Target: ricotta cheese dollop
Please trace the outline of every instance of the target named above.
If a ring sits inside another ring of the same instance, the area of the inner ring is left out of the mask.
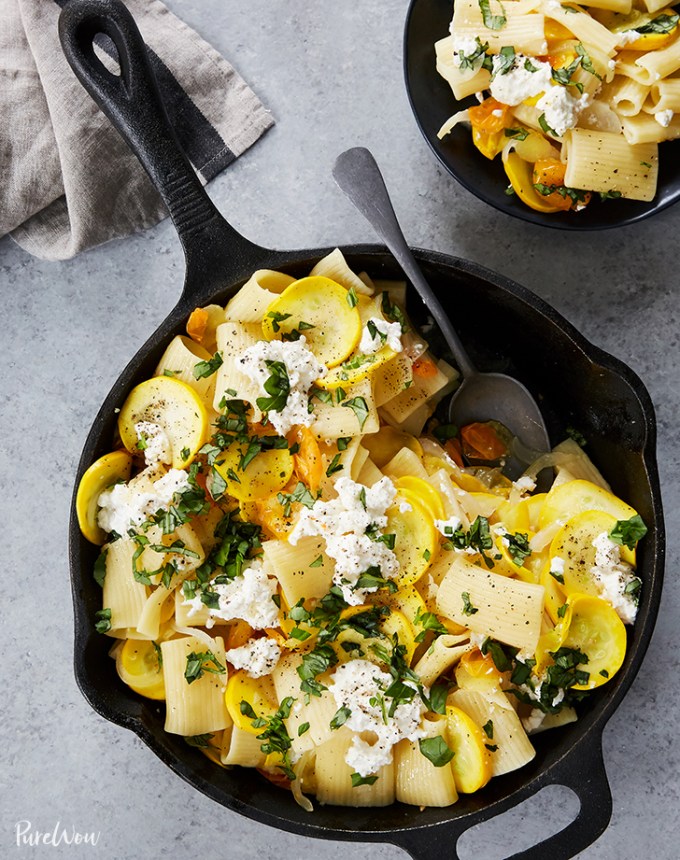
[[[143,450],[144,455],[147,465],[168,464],[172,461],[172,450],[170,441],[167,434],[162,426],[152,422],[142,421],[135,424],[134,428],[139,442],[144,445]]]
[[[633,595],[627,589],[635,582],[640,580],[633,574],[632,567],[620,559],[620,547],[611,540],[605,531],[593,539],[593,546],[596,550],[595,562],[590,571],[600,591],[602,598],[610,602],[622,621],[627,624],[633,624],[637,613],[637,602]]]
[[[281,410],[268,412],[268,418],[279,434],[285,435],[294,425],[310,426],[314,420],[314,415],[309,410],[309,391],[316,380],[325,376],[328,370],[306,346],[306,338],[302,336],[296,341],[287,342],[276,340],[260,341],[248,348],[238,360],[238,367],[247,377],[261,386],[261,396],[268,396],[264,386],[273,373],[267,362],[281,362],[285,367],[290,388],[284,406]]]
[[[401,340],[402,328],[400,322],[391,322],[378,318],[370,318],[363,328],[359,348],[360,353],[373,354],[379,351],[384,345],[396,352],[401,352],[403,348]]]
[[[240,619],[245,621],[255,630],[278,626],[278,608],[273,599],[277,591],[278,581],[268,576],[260,559],[255,559],[237,576],[225,583],[213,585],[213,590],[218,596],[218,606],[209,608],[209,616],[206,626],[213,627],[215,617],[226,621]],[[193,598],[184,600],[184,604],[190,607],[189,616],[192,617],[205,607],[198,592]]]
[[[392,684],[393,677],[368,660],[356,659],[340,665],[331,677],[328,687],[339,708],[347,708],[350,712],[345,725],[356,734],[353,739],[345,758],[346,763],[364,778],[392,762],[392,747],[402,739],[416,740],[424,736],[425,732],[421,728],[421,720],[426,708],[418,693],[409,701],[400,702],[394,710],[393,716],[384,717],[379,698]],[[364,732],[369,732],[376,739],[372,743],[359,736]],[[391,700],[387,699],[387,708],[389,712]],[[415,686],[405,681],[406,686]]]
[[[261,638],[252,638],[243,646],[226,651],[226,658],[236,670],[243,669],[249,677],[256,678],[269,674],[276,665],[281,655],[281,650],[278,644],[272,639],[266,636]]]
[[[490,85],[490,91],[493,98],[505,105],[514,106],[518,105],[527,99],[546,92],[551,86],[552,69],[549,63],[530,58],[517,53],[511,68],[502,72],[504,59],[499,55],[495,55],[493,59],[493,79]],[[531,65],[537,71],[529,71],[525,66],[526,59],[530,61]]]
[[[296,545],[299,539],[306,536],[321,536],[326,542],[326,555],[335,561],[334,583],[341,588],[345,601],[351,605],[361,605],[367,592],[375,591],[377,587],[357,588],[358,578],[371,567],[379,567],[382,578],[392,578],[398,573],[398,563],[395,553],[383,542],[375,539],[375,530],[384,528],[387,523],[386,511],[396,497],[396,489],[390,478],[384,477],[372,487],[366,487],[348,478],[339,478],[335,484],[337,498],[327,501],[316,500],[312,508],[304,508],[297,523],[289,536],[289,543]],[[372,537],[365,533],[372,527]]]
[[[139,526],[152,515],[161,510],[167,510],[173,501],[175,494],[182,492],[190,487],[187,471],[171,469],[152,484],[151,489],[147,491],[138,489],[134,484],[117,484],[101,493],[98,500],[99,507],[98,524],[105,532],[114,532],[125,537],[129,529]]]

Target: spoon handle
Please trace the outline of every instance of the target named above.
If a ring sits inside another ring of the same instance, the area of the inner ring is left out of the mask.
[[[393,255],[417,291],[437,323],[453,355],[464,378],[468,378],[477,372],[444,310],[423,275],[407,244],[396,217],[382,174],[371,152],[362,146],[346,150],[337,158],[333,170],[334,179],[341,189],[371,225]]]

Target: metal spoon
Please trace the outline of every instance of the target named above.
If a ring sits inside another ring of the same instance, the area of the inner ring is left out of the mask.
[[[369,222],[398,262],[434,318],[457,363],[464,381],[454,394],[449,405],[449,420],[459,427],[475,421],[495,420],[505,425],[520,443],[513,451],[513,456],[506,464],[505,473],[514,478],[522,471],[518,458],[527,462],[535,456],[550,450],[549,438],[539,407],[525,386],[517,380],[504,374],[480,372],[472,362],[435,294],[425,279],[407,244],[395,215],[384,180],[375,159],[367,148],[359,147],[347,150],[338,157],[333,168],[333,175],[338,185]],[[522,449],[527,451],[526,457],[521,455]]]

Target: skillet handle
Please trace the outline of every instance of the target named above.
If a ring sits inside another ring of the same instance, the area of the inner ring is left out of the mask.
[[[198,282],[202,277],[222,268],[228,259],[232,272],[236,267],[246,269],[262,256],[263,249],[241,236],[220,214],[203,188],[182,149],[166,112],[145,44],[132,16],[120,0],[69,0],[59,16],[59,32],[63,51],[78,79],[137,156],[166,205],[180,238],[187,262],[186,284]],[[110,72],[95,54],[94,43],[97,34],[104,34],[112,40],[118,53],[120,75]]]
[[[541,778],[536,786],[537,791],[551,784],[565,785],[576,793],[580,801],[579,813],[571,823],[557,833],[528,849],[511,855],[506,860],[570,860],[594,842],[604,831],[610,822],[612,811],[612,796],[603,761],[601,734],[584,746],[579,745],[578,751],[561,762]],[[472,826],[495,816],[493,811],[485,815],[473,814],[469,820],[454,820],[439,827],[421,829],[415,832],[405,832],[393,840],[395,844],[404,849],[416,860],[460,860],[457,848],[458,839]],[[516,804],[511,803],[500,811],[504,812]],[[509,832],[507,841],[510,846],[513,834]]]

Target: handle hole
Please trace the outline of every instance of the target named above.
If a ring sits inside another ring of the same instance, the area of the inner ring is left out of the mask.
[[[93,38],[93,50],[97,58],[107,70],[108,72],[117,77],[121,77],[121,68],[119,54],[114,42],[108,35],[102,32],[97,32]]]
[[[461,836],[458,842],[457,849],[460,860],[502,860],[518,852],[526,850],[548,838],[568,826],[577,817],[580,807],[580,801],[574,791],[562,785],[552,785],[544,788],[535,795],[502,814],[472,827]]]

